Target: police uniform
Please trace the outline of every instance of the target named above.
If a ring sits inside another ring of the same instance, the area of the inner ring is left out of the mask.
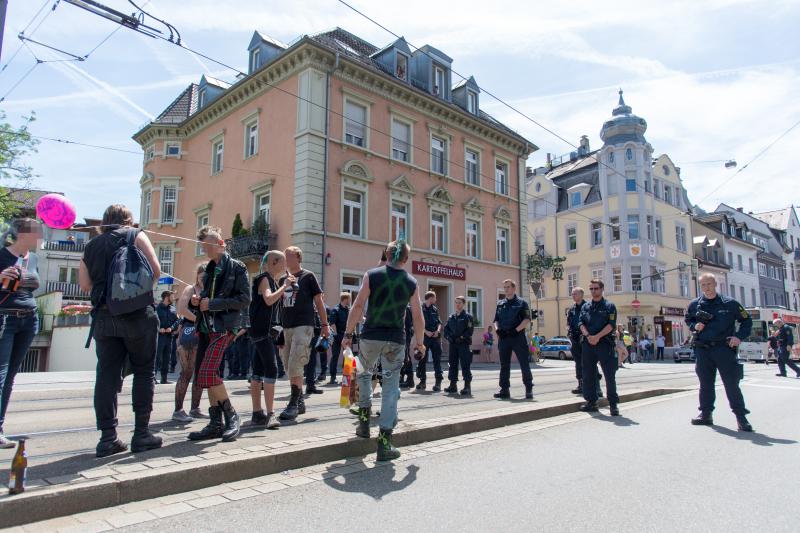
[[[474,330],[474,318],[464,310],[460,312],[451,314],[444,329],[444,336],[449,342],[449,364],[448,377],[451,386],[444,390],[450,393],[457,393],[456,384],[458,377],[458,367],[460,362],[465,386],[463,394],[468,395],[471,390],[472,373],[470,368],[472,359],[471,347]]]
[[[526,302],[515,294],[511,299],[505,298],[498,302],[494,319],[499,339],[498,347],[501,366],[499,382],[500,390],[494,397],[505,398],[509,397],[510,379],[510,365],[512,351],[516,354],[522,373],[523,382],[526,388],[526,396],[532,398],[533,380],[529,362],[529,350],[525,330],[519,331],[515,330],[522,322],[531,318],[530,308]]]
[[[598,301],[593,301],[586,302],[582,305],[580,315],[580,325],[585,327],[589,335],[596,335],[609,324],[612,330],[595,345],[590,344],[587,337],[583,339],[581,347],[582,365],[582,382],[583,396],[587,403],[587,407],[595,405],[599,397],[597,364],[600,364],[606,383],[608,399],[613,415],[619,402],[616,386],[615,375],[617,370],[618,362],[615,351],[614,334],[616,327],[617,312],[615,305],[603,298]]]
[[[571,343],[570,351],[574,361],[576,378],[578,381],[578,387],[572,391],[575,394],[582,394],[582,367],[581,344],[580,315],[582,307],[587,301],[583,300],[575,304],[568,310],[567,319],[568,333]]]
[[[329,318],[329,322],[335,329],[332,346],[332,352],[329,369],[330,373],[330,380],[329,384],[336,384],[336,379],[339,363],[339,359],[341,352],[341,344],[344,337],[346,326],[349,316],[350,308],[340,303],[333,308]]]
[[[425,389],[427,366],[427,353],[430,352],[432,357],[436,382],[433,390],[438,392],[443,378],[441,359],[442,352],[440,334],[434,337],[424,336],[424,345],[426,349],[426,353],[418,363],[416,372],[420,382],[416,389],[423,390]],[[422,308],[426,332],[433,332],[437,331],[441,324],[438,308],[433,304],[429,306],[423,303]]]
[[[776,336],[777,346],[777,358],[780,371],[778,375],[782,376],[786,376],[786,366],[788,366],[796,373],[798,378],[800,378],[800,368],[790,358],[791,349],[794,343],[792,328],[784,323],[778,331]]]
[[[413,362],[411,345],[414,335],[413,317],[410,305],[406,309],[404,321],[405,337],[405,349],[404,362],[400,373],[401,379],[400,388],[410,388],[414,386],[413,371]]]
[[[707,299],[704,295],[691,301],[686,313],[685,322],[696,335],[693,347],[696,360],[696,371],[700,384],[699,398],[701,415],[692,422],[698,424],[710,424],[715,401],[715,384],[717,371],[719,371],[731,409],[736,415],[741,427],[743,418],[746,424],[745,415],[749,413],[746,407],[739,383],[743,376],[743,366],[738,363],[736,349],[728,346],[728,338],[735,336],[742,340],[749,336],[752,328],[752,320],[748,312],[734,299],[718,294],[714,299]],[[714,316],[698,333],[694,327],[699,323],[697,311],[704,311]],[[735,332],[735,325],[738,321],[739,329]]]

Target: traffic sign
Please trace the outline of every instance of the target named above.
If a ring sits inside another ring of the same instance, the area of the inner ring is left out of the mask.
[[[158,283],[160,285],[170,285],[174,284],[174,278],[170,276],[163,276],[159,278]]]
[[[634,310],[638,310],[640,308],[641,304],[641,303],[638,299],[634,299],[633,301],[632,299],[631,305]]]

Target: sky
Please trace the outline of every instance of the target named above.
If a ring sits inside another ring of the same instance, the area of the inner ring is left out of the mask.
[[[446,2],[407,0],[399,4],[353,0],[350,4],[419,48],[427,43],[453,57],[453,84],[472,74],[483,89],[480,107],[539,146],[527,165],[543,166],[547,153],[562,155],[575,148],[538,126],[535,121],[576,145],[581,135],[589,136],[592,148],[600,148],[599,130],[616,104],[620,87],[633,112],[648,122],[647,136],[656,156],[666,152],[679,168],[691,202],[712,211],[720,202],[758,212],[800,203],[800,190],[794,156],[800,143],[800,125],[744,170],[743,166],[800,119],[800,38],[795,30],[800,11],[800,0],[734,0],[517,2],[507,0]],[[77,205],[79,219],[101,215],[108,203],[123,202],[139,212],[139,179],[142,173],[141,149],[130,137],[166,107],[188,84],[207,74],[232,82],[236,73],[161,40],[150,38],[61,1],[52,11],[53,0],[11,0],[8,10],[0,66],[0,108],[15,127],[33,110],[37,118],[30,130],[36,135],[114,148],[122,152],[43,141],[28,161],[35,169],[34,187],[64,193]],[[396,37],[335,0],[276,1],[268,0],[135,0],[147,12],[177,28],[185,44],[240,70],[246,70],[248,45],[254,29],[285,42],[339,26],[382,48]],[[83,61],[59,61],[70,57],[32,43],[20,49],[19,31],[32,39],[78,56],[90,55]],[[126,0],[104,0],[105,4],[127,14],[135,10]],[[44,61],[10,91],[35,63],[34,55]],[[738,168],[727,170],[721,160],[736,159]],[[147,25],[165,28],[149,18]]]

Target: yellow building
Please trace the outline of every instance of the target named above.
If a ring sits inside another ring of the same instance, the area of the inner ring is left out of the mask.
[[[651,339],[663,332],[668,347],[680,344],[689,334],[682,321],[685,309],[696,293],[692,279],[692,223],[687,211],[688,201],[678,169],[666,154],[653,160],[653,149],[643,136],[648,125],[625,104],[620,90],[619,104],[603,125],[600,136],[604,143],[602,149],[591,151],[587,137],[582,137],[579,150],[550,162],[548,169],[537,170],[527,183],[529,202],[529,248],[546,257],[563,257],[563,280],[554,280],[551,272],[546,272],[538,294],[531,294],[532,305],[540,310],[537,329],[548,337],[567,334],[565,314],[572,304],[571,291],[575,285],[586,289],[591,278],[604,280],[606,298],[617,305],[618,323],[639,337],[646,335]],[[632,304],[635,299],[641,303],[638,309]]]

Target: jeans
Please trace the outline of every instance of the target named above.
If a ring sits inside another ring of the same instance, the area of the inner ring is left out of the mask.
[[[499,341],[499,354],[501,366],[500,372],[499,385],[501,389],[510,389],[510,366],[512,351],[516,354],[517,359],[522,372],[522,376],[523,382],[526,387],[533,386],[533,380],[529,360],[530,354],[526,338],[524,331],[510,337],[502,337]]]
[[[718,370],[722,379],[725,391],[732,411],[738,415],[748,414],[739,384],[743,374],[743,367],[738,362],[735,351],[723,345],[706,348],[695,347],[696,365],[695,370],[700,382],[699,399],[700,403],[699,407],[700,411],[709,413],[713,411],[716,397],[715,390],[716,375]]]
[[[154,362],[154,370],[156,373],[160,371],[162,380],[166,380],[169,368],[170,361],[172,353],[172,340],[173,338],[171,334],[158,334],[156,354]]]
[[[381,430],[392,430],[397,422],[397,404],[400,394],[399,384],[400,374],[399,370],[403,363],[404,355],[404,348],[402,344],[386,341],[362,339],[359,357],[366,371],[358,373],[359,396],[358,405],[362,408],[371,408],[373,370],[380,363],[382,370],[381,413],[379,419],[379,426]]]
[[[333,339],[331,356],[329,364],[330,380],[335,381],[338,369],[340,355],[341,353],[341,345],[343,338],[343,334],[341,335],[335,335]]]
[[[406,340],[405,346],[404,359],[403,364],[401,368],[401,381],[405,378],[405,382],[409,383],[413,383],[413,363],[411,343],[411,335]]]
[[[417,368],[417,376],[422,383],[426,382],[427,366],[427,353],[430,352],[432,357],[434,369],[435,377],[436,380],[442,380],[443,374],[441,363],[441,357],[442,353],[441,342],[439,338],[433,338],[425,337],[424,341],[424,345],[426,349],[426,353],[418,363]]]
[[[593,346],[585,338],[581,347],[582,361],[582,388],[584,400],[595,403],[599,398],[598,390],[599,379],[597,367],[599,363],[606,382],[608,402],[612,405],[617,405],[619,401],[616,385],[615,375],[618,368],[618,358],[612,343],[606,340],[602,340]]]
[[[664,358],[664,347],[657,347],[656,358],[656,360],[663,360]]]
[[[252,344],[248,336],[240,336],[235,342],[235,352],[237,360],[238,371],[237,374],[241,376],[249,375],[252,361]]]
[[[448,377],[449,381],[454,382],[458,381],[458,368],[460,362],[462,373],[464,384],[470,384],[472,380],[471,366],[472,354],[469,344],[463,343],[458,343],[450,342],[449,347],[449,362]]]
[[[35,335],[38,330],[38,316],[35,312],[28,316],[19,317],[8,315],[0,315],[0,392],[0,434],[3,434],[3,426],[12,391],[15,378]]]
[[[128,315],[115,317],[109,314],[107,309],[100,309],[94,319],[94,337],[97,357],[96,380],[94,394],[94,404],[98,430],[117,428],[117,396],[121,389],[127,361],[133,374],[132,405],[134,413],[138,415],[148,415],[152,410],[154,387],[154,359],[157,343],[158,319],[152,305],[144,309]]]
[[[788,349],[784,348],[779,348],[777,360],[779,368],[779,372],[783,375],[786,375],[786,369],[787,365],[790,368],[800,377],[800,367],[796,364],[790,359],[790,353]]]

